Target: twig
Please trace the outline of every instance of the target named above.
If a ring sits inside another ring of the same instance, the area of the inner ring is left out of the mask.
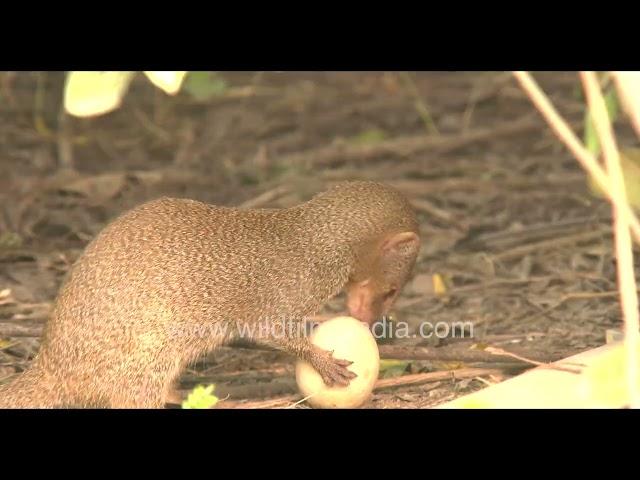
[[[533,316],[529,316],[525,314],[515,318],[516,322],[526,318],[525,323],[530,323],[544,316],[548,316],[548,314],[559,307],[567,301],[577,299],[604,298],[611,297],[615,297],[619,295],[619,291],[609,291],[605,292],[577,292],[565,294],[554,304],[546,308],[541,310]]]
[[[494,355],[478,350],[471,350],[467,348],[442,347],[438,348],[414,347],[387,345],[379,345],[380,359],[409,360],[453,361],[484,363],[513,363],[506,359],[500,360]],[[273,352],[274,349],[257,344],[236,341],[231,345],[235,348],[239,348],[257,351],[266,351]],[[527,349],[519,349],[520,353],[532,356],[543,362],[552,362],[557,360],[557,357],[547,355],[543,352],[534,351]]]
[[[43,137],[50,139],[54,137],[54,134],[45,122],[43,113],[46,90],[46,80],[44,72],[38,72],[36,75],[37,78],[36,89],[34,96],[33,121],[36,131]]]
[[[250,401],[245,402],[229,401],[220,402],[216,405],[215,409],[260,409],[280,407],[286,407],[290,406],[292,402],[296,402],[300,399],[300,395],[296,394],[292,394],[266,400]]]
[[[516,121],[510,121],[494,127],[474,130],[461,134],[430,136],[420,135],[400,137],[383,141],[373,145],[356,145],[346,144],[332,145],[316,150],[291,154],[282,159],[282,163],[295,164],[307,162],[321,166],[330,166],[342,163],[365,161],[387,156],[396,157],[407,157],[427,150],[433,154],[440,154],[454,151],[472,144],[495,139],[501,137],[536,129],[540,127],[539,121],[534,118],[526,117]]]
[[[418,211],[424,212],[444,222],[453,226],[457,229],[463,231],[468,230],[468,226],[456,219],[454,215],[447,211],[438,207],[426,199],[421,198],[419,199],[413,199],[411,202],[412,206]]]
[[[43,327],[39,325],[32,326],[22,325],[14,323],[0,323],[0,337],[39,337],[42,335],[42,331]]]
[[[489,88],[484,85],[475,85],[472,89],[470,94],[467,100],[462,118],[462,125],[461,129],[464,133],[467,131],[471,123],[471,119],[475,111],[476,105],[480,102],[485,101],[494,96],[498,95],[510,79],[510,74],[507,72],[502,72],[492,78]]]
[[[401,386],[414,385],[451,379],[452,380],[458,380],[483,376],[502,374],[502,370],[498,369],[474,368],[465,368],[461,369],[431,372],[406,375],[385,379],[381,379],[376,382],[374,390],[376,391],[388,388],[393,388]]]
[[[575,292],[566,294],[562,296],[561,302],[574,299],[580,299],[603,298],[616,296],[620,293],[617,291],[606,291],[604,292]]]
[[[171,134],[161,127],[157,125],[143,112],[139,108],[134,108],[133,113],[136,118],[144,129],[165,144],[169,144],[174,140]]]
[[[408,347],[385,345],[379,346],[380,358],[385,359],[408,360],[452,361],[469,362],[486,362],[490,363],[503,362],[508,363],[512,361],[507,358],[501,359],[495,355],[489,353],[482,350],[472,350],[468,348],[451,348],[443,347],[439,348],[415,347]],[[555,361],[559,358],[549,356],[542,352],[526,351],[520,351],[530,356],[535,356],[540,362],[547,363]]]
[[[480,178],[447,178],[435,180],[404,179],[398,180],[386,180],[386,183],[400,190],[407,195],[412,196],[420,196],[427,193],[432,194],[440,192],[449,192],[458,190],[463,191],[480,191],[484,190],[494,192],[498,190],[505,192],[511,189],[517,189],[521,191],[524,189],[540,189],[541,185],[547,186],[565,186],[569,184],[581,182],[584,183],[584,175],[580,174],[576,176],[569,175],[549,177],[542,180],[538,178],[534,179],[530,177],[520,176],[510,178],[507,184],[505,181],[484,179]],[[544,191],[548,193],[548,188]]]
[[[18,344],[18,342],[12,342],[5,345],[0,345],[0,351],[10,348]]]
[[[568,367],[564,367],[559,365],[555,365],[547,362],[542,362],[534,360],[515,354],[515,353],[506,351],[503,349],[495,347],[488,347],[483,350],[491,354],[511,357],[524,362],[541,367],[564,371],[577,374],[581,373],[581,370]]]
[[[552,249],[555,249],[561,246],[569,245],[577,243],[590,241],[603,236],[608,232],[599,229],[598,230],[585,232],[580,233],[538,242],[513,248],[511,249],[492,256],[493,260],[508,260],[520,257],[530,253]]]
[[[597,224],[593,217],[584,217],[580,218],[571,218],[557,221],[540,223],[527,225],[517,230],[502,230],[495,232],[481,234],[476,236],[473,243],[504,247],[506,243],[522,244],[525,240],[532,240],[542,237],[549,237],[564,233],[571,233],[572,230],[583,231],[587,226],[590,230]]]
[[[288,192],[288,188],[284,185],[280,185],[259,195],[240,204],[240,208],[257,208],[261,207],[265,205]]]
[[[315,396],[318,393],[313,393],[297,401],[291,405],[290,405],[287,407],[285,407],[289,409],[294,408],[298,405],[302,403]]]
[[[264,381],[242,384],[216,383],[216,391],[218,396],[223,396],[227,395],[232,398],[261,398],[278,396],[295,392],[297,388],[295,378],[288,376],[286,377],[278,377],[272,378],[268,381]]]
[[[617,269],[621,303],[625,325],[625,344],[628,388],[632,407],[640,409],[640,388],[638,384],[638,346],[640,342],[640,321],[638,311],[638,301],[634,267],[632,244],[629,228],[630,215],[623,172],[620,163],[620,157],[603,96],[594,72],[581,72],[583,85],[596,131],[603,150],[604,157],[611,188],[611,197],[613,201],[615,241]]]
[[[453,296],[476,292],[479,290],[486,290],[494,288],[498,288],[507,286],[522,285],[538,282],[544,282],[556,277],[550,276],[541,276],[539,277],[531,277],[523,279],[497,278],[497,279],[488,281],[477,284],[468,285],[452,288],[447,291],[447,296]],[[428,298],[436,298],[435,294],[431,295],[428,295]]]
[[[428,134],[440,135],[440,134],[434,121],[429,112],[429,109],[420,93],[414,80],[408,72],[403,72],[399,75],[404,81],[411,96],[414,96],[414,105],[424,124]]]
[[[58,114],[58,132],[56,140],[58,159],[58,164],[61,169],[72,170],[74,169],[74,154],[73,143],[71,138],[70,129],[69,118],[65,109],[64,104],[61,104]]]

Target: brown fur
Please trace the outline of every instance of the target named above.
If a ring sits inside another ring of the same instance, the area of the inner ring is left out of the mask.
[[[383,248],[380,243],[397,233],[418,231],[416,219],[406,200],[394,189],[372,182],[345,182],[303,204],[288,209],[258,210],[218,207],[191,200],[163,198],[142,205],[116,219],[93,240],[71,270],[59,294],[44,333],[41,348],[29,369],[12,383],[0,386],[0,407],[162,407],[175,380],[187,363],[238,336],[238,328],[285,319],[299,321],[315,312],[344,287],[392,271],[376,260],[375,250]],[[303,336],[290,335],[282,340],[255,333],[250,337],[310,360],[319,370],[325,361]],[[415,259],[417,247],[404,256],[404,267],[395,273],[400,289]],[[376,282],[375,289],[387,288]]]

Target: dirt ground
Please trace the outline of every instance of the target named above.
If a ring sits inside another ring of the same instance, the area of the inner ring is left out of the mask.
[[[91,238],[114,216],[144,201],[164,195],[186,197],[227,206],[287,207],[305,200],[337,180],[368,179],[388,182],[407,194],[419,214],[423,244],[413,279],[403,292],[393,312],[394,325],[407,322],[410,338],[380,338],[381,355],[387,359],[404,357],[401,362],[385,362],[381,382],[367,408],[421,408],[434,406],[521,372],[527,365],[509,357],[492,355],[482,350],[487,344],[539,361],[555,360],[605,343],[605,331],[622,326],[616,288],[609,205],[590,193],[585,175],[570,154],[563,149],[509,74],[496,72],[350,73],[241,72],[220,74],[229,87],[213,100],[197,101],[184,92],[169,98],[141,77],[135,81],[120,110],[91,120],[61,117],[62,73],[4,75],[0,91],[0,382],[25,369],[38,347],[40,332],[66,272]],[[243,347],[224,347],[193,365],[180,379],[183,393],[200,383],[215,383],[222,407],[306,407],[297,401],[293,360],[284,354]],[[536,77],[565,117],[580,131],[584,112],[575,73],[538,73]],[[414,335],[426,321],[449,333],[444,339]],[[342,295],[325,306],[324,317],[343,311]]]

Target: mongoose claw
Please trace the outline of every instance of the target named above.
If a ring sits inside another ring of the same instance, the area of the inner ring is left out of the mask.
[[[342,386],[348,386],[350,381],[358,376],[354,373],[346,368],[354,362],[342,359],[337,359],[333,357],[333,352],[331,352],[316,348],[313,356],[312,365],[321,376],[325,384],[330,387],[335,385]]]

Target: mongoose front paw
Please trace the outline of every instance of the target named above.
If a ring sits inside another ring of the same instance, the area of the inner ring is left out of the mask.
[[[321,376],[325,384],[330,387],[335,385],[342,386],[348,386],[350,381],[358,376],[354,373],[346,368],[354,362],[333,357],[333,352],[328,351],[315,347],[311,362],[313,367]]]

